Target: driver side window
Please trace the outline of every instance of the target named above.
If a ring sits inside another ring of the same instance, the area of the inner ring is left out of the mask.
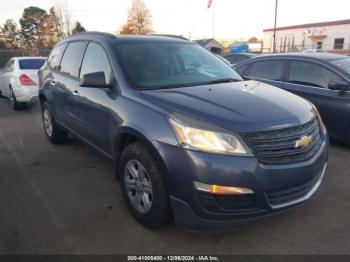
[[[105,82],[107,85],[112,84],[112,83],[114,79],[112,70],[106,54],[104,50],[101,45],[98,44],[93,42],[90,42],[86,50],[83,61],[80,74],[80,79],[82,79],[83,75],[92,73],[103,72],[105,76]]]
[[[339,76],[330,70],[323,66],[314,63],[301,61],[293,61],[291,64],[289,78],[289,82],[291,83],[309,86],[323,88],[328,88],[329,82],[336,81],[342,81],[343,79]]]

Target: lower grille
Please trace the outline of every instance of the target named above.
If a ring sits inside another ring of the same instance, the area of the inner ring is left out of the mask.
[[[293,187],[281,190],[268,192],[266,194],[269,201],[271,205],[280,205],[288,203],[299,199],[307,195],[312,189],[320,178],[320,176],[317,176],[316,178],[306,183]]]
[[[322,142],[320,134],[319,125],[317,119],[313,119],[312,121],[300,126],[270,131],[247,133],[243,133],[242,136],[245,141],[249,146],[259,161],[264,164],[271,164],[273,165],[294,163],[306,161],[312,158],[317,153],[321,146]],[[304,147],[297,147],[296,144],[299,140],[306,137],[311,139],[311,143]]]
[[[199,193],[199,197],[202,204],[208,211],[216,212],[220,211],[221,212],[228,212],[232,213],[239,212],[239,213],[243,212],[247,212],[257,210],[258,208],[254,195],[231,196],[215,196],[205,193]]]

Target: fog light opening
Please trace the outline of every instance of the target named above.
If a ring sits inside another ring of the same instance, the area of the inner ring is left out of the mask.
[[[249,189],[250,188],[236,187],[223,186],[215,185],[210,185],[198,182],[194,182],[194,185],[197,191],[207,192],[211,194],[218,195],[241,195],[254,194],[253,190]]]

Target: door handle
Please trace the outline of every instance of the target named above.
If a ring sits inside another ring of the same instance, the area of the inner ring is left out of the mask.
[[[73,95],[78,96],[79,94],[78,90],[74,90],[72,93]]]
[[[56,82],[52,80],[50,83],[52,84],[50,85],[56,85]]]

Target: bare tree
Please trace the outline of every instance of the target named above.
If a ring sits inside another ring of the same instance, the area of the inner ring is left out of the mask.
[[[55,5],[54,9],[55,7],[56,14],[59,20],[62,24],[63,34],[66,36],[70,36],[72,32],[72,14],[70,9],[66,1],[58,1]]]
[[[147,34],[152,32],[152,17],[150,12],[143,0],[133,0],[131,8],[129,9],[127,22],[123,27],[121,33],[128,34]]]

